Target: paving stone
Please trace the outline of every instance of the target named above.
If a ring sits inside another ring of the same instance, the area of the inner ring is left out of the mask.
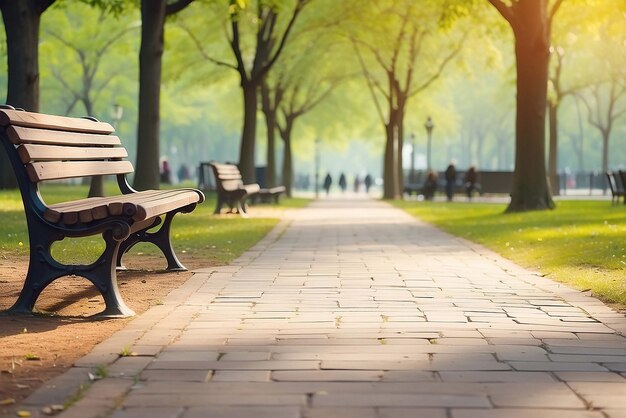
[[[607,368],[595,363],[565,362],[525,362],[513,361],[508,363],[515,369],[522,371],[607,371]]]
[[[322,407],[318,408],[308,408],[303,411],[303,418],[378,418],[379,416],[375,408],[327,408]]]
[[[224,407],[215,406],[211,407],[192,407],[186,410],[179,418],[300,418],[300,408],[296,407],[261,407],[257,406],[251,407]]]
[[[143,370],[140,376],[141,380],[150,381],[166,381],[175,383],[178,382],[204,382],[211,378],[212,372],[205,370],[177,370],[173,372],[170,370]]]
[[[546,408],[543,409],[531,408],[511,409],[503,408],[488,410],[479,410],[453,409],[451,412],[451,418],[526,418],[530,417],[553,418],[603,418],[602,412],[597,411],[590,411],[566,409],[557,410]]]
[[[448,417],[446,409],[441,408],[437,409],[431,408],[388,408],[378,408],[378,418],[446,418]]]
[[[184,413],[184,409],[180,407],[176,408],[162,407],[156,408],[147,407],[143,408],[129,408],[117,411],[110,416],[110,418],[178,418]]]
[[[500,382],[554,382],[555,380],[550,373],[542,372],[501,371],[482,371],[478,372],[470,371],[455,372],[445,371],[440,371],[439,374],[440,378],[445,382],[468,382],[477,383]]]
[[[420,408],[437,407],[445,407],[449,408],[454,407],[485,408],[490,407],[490,401],[484,396],[461,395],[419,394],[383,393],[329,393],[327,394],[314,394],[312,402],[313,407],[416,407]]]
[[[367,381],[380,381],[383,374],[382,371],[341,370],[316,370],[314,371],[274,371],[271,376],[272,380],[279,381],[353,381],[360,382]]]
[[[263,370],[245,370],[241,371],[223,370],[218,370],[213,373],[212,381],[224,381],[247,382],[268,382],[270,379],[270,372]]]

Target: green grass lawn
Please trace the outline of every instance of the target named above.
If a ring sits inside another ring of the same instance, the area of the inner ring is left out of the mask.
[[[215,207],[215,196],[209,193],[205,202],[197,207],[191,214],[178,214],[174,220],[172,228],[172,237],[174,246],[178,255],[187,254],[197,259],[206,260],[208,265],[227,264],[244,252],[269,232],[278,222],[279,218],[242,218],[238,216],[216,216],[212,214]],[[27,255],[29,250],[27,228],[20,195],[18,190],[8,191],[0,191],[0,259]],[[84,263],[97,259],[105,246],[99,235],[77,239],[66,239],[53,245],[53,256],[60,261],[68,263]],[[87,193],[87,186],[70,186],[51,184],[42,188],[42,195],[47,203],[51,203],[84,198]],[[262,207],[281,209],[304,207],[309,201],[305,199],[292,199],[284,198],[279,205],[258,205]],[[143,243],[132,248],[131,253],[161,254],[153,245]],[[107,184],[107,192],[114,193],[115,188],[114,184]]]
[[[559,201],[555,210],[508,214],[504,214],[505,204],[448,202],[395,202],[398,207],[404,209],[412,215],[437,226],[453,234],[479,243],[523,266],[538,270],[548,277],[570,285],[580,290],[591,289],[594,295],[610,303],[616,303],[626,309],[626,207],[605,201]]]

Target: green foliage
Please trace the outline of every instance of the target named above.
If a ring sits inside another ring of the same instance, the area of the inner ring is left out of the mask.
[[[445,72],[432,87],[410,101],[405,122],[405,137],[415,133],[419,162],[425,151],[424,119],[430,114],[435,121],[432,155],[436,168],[443,168],[450,158],[457,158],[461,168],[475,162],[482,169],[512,169],[515,79],[512,36],[507,23],[486,0],[362,1],[311,0],[302,12],[277,67],[303,88],[333,78],[349,76],[327,99],[300,119],[294,133],[295,172],[313,172],[313,140],[320,136],[324,148],[334,156],[321,164],[336,164],[354,172],[364,167],[363,159],[355,157],[353,142],[377,157],[367,160],[367,171],[379,173],[384,134],[352,46],[345,35],[354,32],[375,43],[385,57],[396,29],[394,18],[379,12],[392,4],[414,6],[415,24],[433,29],[433,37],[423,49],[429,54],[417,64],[420,72],[434,67],[444,51],[443,45],[471,26],[462,58]],[[225,35],[231,36],[229,5],[233,4],[241,14],[242,45],[251,64],[251,51],[255,48],[256,1],[196,0],[166,24],[161,113],[161,154],[171,159],[175,170],[184,162],[193,168],[200,160],[237,160],[242,116],[238,74],[230,68],[207,60],[204,54],[224,63],[235,64]],[[42,15],[40,53],[41,111],[59,114],[67,113],[75,92],[82,88],[81,70],[76,53],[62,42],[78,43],[91,61],[105,39],[140,20],[138,0],[58,0]],[[596,84],[610,75],[619,80],[623,75],[625,55],[623,51],[625,2],[610,0],[565,0],[555,19],[552,33],[555,44],[564,50],[563,87]],[[92,94],[96,118],[111,122],[111,107],[115,102],[124,106],[124,116],[117,129],[134,162],[137,106],[138,55],[140,32],[137,27],[109,48],[94,78],[97,86],[111,79],[97,96]],[[560,129],[559,168],[595,170],[601,168],[600,132],[588,123],[586,110],[577,96],[566,97],[559,112]],[[609,168],[616,169],[626,161],[626,117],[615,120],[609,150]],[[6,50],[4,30],[0,28],[0,95],[6,94]],[[295,0],[271,0],[272,8],[293,8]],[[85,116],[84,106],[75,103],[70,115]],[[368,56],[369,70],[375,73],[377,62]],[[624,101],[617,103],[617,112],[624,110]],[[440,14],[428,14],[438,6]],[[199,52],[194,36],[204,51]],[[50,37],[53,30],[61,39]],[[261,127],[258,138],[265,137]],[[265,155],[260,148],[256,156]],[[591,101],[589,92],[582,93]],[[265,165],[262,157],[257,165]]]
[[[560,201],[555,210],[512,214],[504,214],[505,204],[464,203],[400,202],[396,204],[415,216],[432,223],[451,233],[479,243],[526,267],[539,270],[550,278],[566,283],[580,289],[591,289],[595,295],[607,301],[626,305],[626,212],[621,205],[612,205],[606,201]]]

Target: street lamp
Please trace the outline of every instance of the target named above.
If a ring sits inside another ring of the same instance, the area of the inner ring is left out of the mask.
[[[113,125],[113,126],[117,131],[119,123],[121,120],[123,116],[124,109],[123,108],[120,104],[116,103],[112,106],[111,114]]]
[[[410,136],[411,140],[411,157],[410,176],[410,183],[415,183],[415,134],[413,133],[412,132]]]
[[[427,170],[428,172],[431,168],[431,149],[432,131],[434,127],[434,124],[430,116],[428,116],[426,121],[424,125],[427,132]]]

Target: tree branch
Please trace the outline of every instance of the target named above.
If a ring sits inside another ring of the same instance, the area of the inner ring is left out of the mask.
[[[198,38],[183,22],[179,22],[179,27],[184,30],[191,39],[195,45],[200,54],[204,59],[209,61],[215,64],[220,66],[224,66],[232,69],[237,70],[236,66],[230,63],[216,59],[207,54],[208,53],[204,50],[202,42]]]
[[[274,64],[280,55],[286,43],[288,37],[294,25],[297,18],[301,11],[311,0],[297,0],[296,8],[295,9],[286,28],[275,52],[265,65],[263,69],[259,72],[262,77]]]
[[[235,56],[237,62],[237,66],[235,67],[240,74],[242,83],[250,80],[247,74],[240,47],[239,32],[239,26],[235,16],[231,16],[232,38],[230,42],[231,48]]]
[[[511,24],[512,24],[514,19],[514,15],[510,7],[505,4],[502,0],[488,0],[498,11],[502,16],[505,20],[506,20]]]
[[[556,0],[549,12],[548,17],[548,27],[551,28],[553,19],[556,13],[562,4],[564,0]]]
[[[439,78],[447,64],[460,52],[464,44],[465,34],[463,34],[463,40],[459,42],[456,48],[442,61],[438,67],[437,71],[427,80],[420,86],[411,92],[408,96],[413,96],[419,92],[422,91]]]
[[[177,1],[167,3],[165,12],[167,17],[168,16],[177,13],[185,8],[191,3],[195,0],[175,0]]]
[[[55,1],[56,0],[39,0],[37,5],[39,13],[41,14],[47,10]],[[14,0],[8,0],[11,1],[16,1]]]
[[[367,84],[371,94],[378,114],[383,125],[386,123],[382,109],[374,90],[374,86],[372,84],[372,80],[371,80],[366,66],[364,62],[361,54],[355,41],[353,39],[353,44],[361,66],[363,74],[366,79]]]

